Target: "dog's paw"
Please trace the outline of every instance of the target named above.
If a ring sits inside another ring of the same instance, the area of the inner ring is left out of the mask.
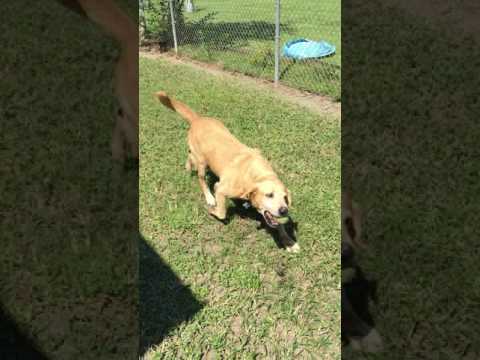
[[[220,214],[217,209],[216,207],[211,207],[208,209],[208,213],[213,216],[222,221],[226,219],[226,214]]]
[[[368,353],[377,353],[382,351],[383,347],[383,343],[382,339],[380,335],[376,329],[372,329],[366,336],[360,339],[352,339],[351,342],[352,349],[356,351],[362,351]]]
[[[299,247],[298,243],[296,243],[291,246],[287,246],[286,249],[288,252],[297,253],[300,251],[300,245]]]
[[[210,193],[205,195],[206,201],[209,207],[214,207],[216,206],[216,202],[215,197],[211,194]]]
[[[376,353],[381,351],[383,347],[383,343],[382,339],[380,335],[376,329],[372,329],[368,335],[363,339],[362,340],[362,349],[366,352]]]

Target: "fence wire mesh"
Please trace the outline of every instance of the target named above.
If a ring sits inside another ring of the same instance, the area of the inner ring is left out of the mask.
[[[208,63],[214,63],[225,69],[239,72],[264,79],[273,80],[275,71],[275,32],[276,0],[245,0],[239,1],[217,0],[140,0],[142,32],[145,42],[158,42],[162,48],[173,49],[173,35],[169,4],[172,1],[179,55]],[[339,0],[280,0],[280,54],[279,81],[291,87],[340,98],[341,59],[341,13],[341,4]],[[290,60],[282,55],[282,49],[286,42],[300,38],[304,38],[317,41],[323,40],[335,46],[336,50],[334,55],[323,58],[307,60]]]

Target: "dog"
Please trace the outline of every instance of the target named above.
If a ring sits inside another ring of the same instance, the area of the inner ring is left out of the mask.
[[[226,220],[226,202],[227,198],[247,200],[263,217],[268,226],[272,228],[279,228],[283,235],[284,229],[277,219],[288,216],[289,208],[292,204],[291,193],[278,177],[270,164],[262,155],[260,150],[248,147],[235,138],[222,122],[213,118],[200,116],[186,105],[170,97],[164,92],[160,91],[155,94],[159,101],[168,108],[175,111],[189,123],[188,140],[189,152],[185,167],[187,171],[197,170],[199,183],[209,209],[208,213],[221,220]],[[205,178],[207,167],[220,179],[214,186],[214,196],[211,192],[206,182]],[[299,252],[299,246],[296,242],[294,245],[287,247],[287,251]]]
[[[138,79],[139,75],[138,66],[138,44],[139,40],[138,29],[134,23],[117,5],[114,0],[57,0],[64,6],[88,18],[97,24],[120,44],[120,54],[116,64],[113,80],[116,98],[119,106],[112,136],[111,149],[113,159],[122,162],[128,157],[128,151],[138,163],[139,153],[139,118]]]
[[[347,192],[342,192],[341,221],[341,257],[342,279],[341,300],[342,312],[341,319],[342,343],[346,345],[351,345],[354,350],[375,353],[381,351],[383,346],[383,342],[381,336],[375,328],[375,324],[372,316],[369,310],[369,304],[370,300],[376,301],[376,283],[367,279],[355,259],[355,250],[365,247],[365,243],[361,239],[361,215],[359,207],[352,200],[351,195]]]

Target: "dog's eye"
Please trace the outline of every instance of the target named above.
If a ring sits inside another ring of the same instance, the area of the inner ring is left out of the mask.
[[[288,198],[287,196],[284,196],[284,200],[287,205],[289,205]]]
[[[275,197],[274,196],[274,193],[273,192],[271,193],[266,194],[266,197],[271,198]]]

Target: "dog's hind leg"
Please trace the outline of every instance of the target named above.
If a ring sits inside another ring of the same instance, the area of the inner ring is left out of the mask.
[[[198,176],[199,183],[202,191],[205,197],[207,204],[211,207],[215,206],[216,204],[215,198],[212,194],[207,184],[205,179],[206,173],[206,166],[205,162],[199,160],[196,164],[197,168]]]

